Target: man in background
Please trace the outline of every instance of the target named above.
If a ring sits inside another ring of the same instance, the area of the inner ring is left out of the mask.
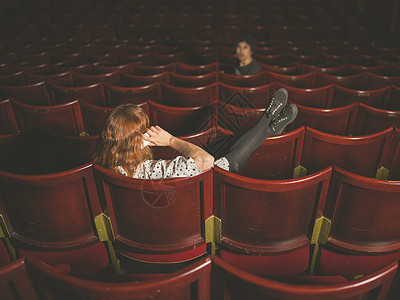
[[[255,40],[248,34],[245,33],[238,36],[235,41],[234,46],[236,52],[236,56],[238,59],[238,65],[236,66],[234,71],[236,75],[248,75],[258,73],[263,71],[261,67],[256,60],[252,57],[255,47]]]

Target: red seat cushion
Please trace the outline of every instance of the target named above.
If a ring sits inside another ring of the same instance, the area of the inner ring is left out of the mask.
[[[225,250],[221,250],[219,255],[222,259],[235,266],[250,273],[263,276],[274,275],[296,275],[302,273],[308,268],[309,262],[309,247],[302,248],[304,249],[289,253],[277,255],[246,255],[230,252]]]
[[[296,284],[303,285],[301,284],[308,285],[318,285],[335,284],[348,282],[349,281],[345,278],[341,276],[319,276],[297,275],[292,275],[290,276],[269,276],[266,278],[273,280],[286,283]]]
[[[352,255],[341,253],[335,252],[322,248],[321,251],[320,264],[320,268],[323,273],[330,275],[340,275],[345,277],[350,280],[355,278],[353,276],[359,275],[363,275],[370,274],[378,270],[388,264],[400,258],[400,252],[395,253],[391,254],[378,256],[374,255]]]
[[[206,244],[198,247],[187,251],[177,253],[169,254],[156,254],[158,255],[151,254],[147,254],[133,252],[123,251],[118,251],[122,254],[132,259],[144,262],[157,263],[176,263],[188,261],[201,256],[206,253]]]
[[[108,264],[108,253],[103,243],[100,242],[91,246],[75,250],[55,252],[36,251],[25,249],[20,249],[19,252],[20,256],[33,256],[52,266],[67,264],[71,267],[71,275],[87,275],[95,273],[104,269]]]

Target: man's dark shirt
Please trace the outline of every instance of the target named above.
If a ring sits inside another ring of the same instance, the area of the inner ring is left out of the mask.
[[[235,75],[249,75],[258,73],[262,71],[264,71],[255,59],[253,59],[252,62],[247,65],[242,67],[238,66],[235,67]]]

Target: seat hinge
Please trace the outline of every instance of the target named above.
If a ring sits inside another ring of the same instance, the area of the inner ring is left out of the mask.
[[[217,217],[213,215],[212,214],[205,222],[205,237],[206,243],[210,243],[211,247],[211,254],[212,258],[215,254],[216,250],[216,244],[221,242],[222,226],[222,220]]]
[[[376,174],[375,179],[386,180],[388,179],[389,175],[389,170],[386,168],[382,166],[382,167],[377,170]]]
[[[322,216],[315,221],[314,227],[311,240],[311,244],[314,244],[314,248],[310,266],[310,275],[313,275],[314,273],[315,266],[318,253],[319,249],[319,245],[322,245],[327,243],[329,235],[331,224],[331,220],[323,216]]]
[[[110,218],[104,213],[102,213],[95,217],[95,223],[99,239],[103,242],[106,241],[114,241],[114,236]]]
[[[110,258],[115,274],[120,274],[125,273],[121,270],[120,263],[117,257],[115,250],[112,243],[115,239],[110,218],[109,217],[106,212],[105,212],[95,217],[95,224],[100,241],[108,243],[107,244]]]
[[[300,165],[295,168],[294,169],[293,174],[293,178],[297,178],[305,176],[307,173],[307,169],[304,167]]]
[[[3,238],[6,245],[7,250],[11,259],[11,260],[15,261],[17,257],[16,256],[16,251],[14,247],[12,245],[10,240],[11,238],[11,236],[2,214],[0,214],[0,238]]]

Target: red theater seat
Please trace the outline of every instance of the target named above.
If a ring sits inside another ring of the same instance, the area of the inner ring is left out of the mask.
[[[304,127],[287,132],[284,134],[267,138],[251,155],[239,170],[239,174],[243,176],[259,179],[276,180],[293,178],[295,168],[300,165],[301,154],[305,131]]]
[[[159,83],[155,83],[138,87],[127,87],[104,83],[103,86],[107,102],[111,107],[115,107],[121,104],[128,103],[139,104],[149,100],[156,102],[160,102],[160,87]]]
[[[26,75],[25,77],[25,72],[19,71],[17,72],[12,74],[8,74],[0,75],[0,83],[1,85],[20,86],[27,84]]]
[[[100,105],[105,105],[106,102],[103,88],[103,84],[101,82],[86,86],[79,86],[74,84],[66,83],[54,80],[49,82],[48,83],[49,88],[51,96],[55,103],[60,104],[69,102],[74,100],[78,100],[81,102],[86,102],[91,104]]]
[[[37,106],[25,104],[12,99],[13,108],[18,123],[21,130],[26,130],[33,129],[40,126],[42,129],[49,130],[73,136],[77,136],[84,131],[83,121],[79,104],[77,100],[62,104],[49,106]]]
[[[218,124],[222,127],[235,133],[242,133],[248,130],[254,126],[260,117],[264,114],[265,108],[256,108],[240,107],[226,103],[222,102],[218,102]]]
[[[321,216],[321,211],[326,199],[331,171],[331,167],[310,175],[296,179],[276,180],[262,180],[245,177],[214,167],[214,215],[222,220],[221,241],[218,247],[221,258],[238,267],[254,274],[263,275],[296,275],[305,271],[309,264],[309,249],[314,221]]]
[[[390,94],[389,95],[387,100],[386,109],[393,111],[400,111],[400,86],[391,86]]]
[[[163,65],[146,65],[140,62],[134,64],[134,74],[137,75],[153,75],[161,73],[167,71],[171,72],[175,72],[175,67],[174,63],[165,64]]]
[[[37,83],[28,85],[14,86],[4,85],[0,85],[0,94],[3,98],[12,98],[19,101],[19,102],[31,105],[42,105],[44,106],[52,104],[47,87],[45,81]]]
[[[76,71],[72,71],[75,84],[79,86],[87,86],[101,82],[113,84],[117,84],[116,85],[120,84],[120,79],[119,72],[120,71],[116,70],[110,72],[94,74],[95,73],[87,74]]]
[[[386,153],[388,149],[393,130],[390,128],[374,134],[362,136],[342,136],[325,133],[311,128],[307,128],[305,136],[302,154],[301,165],[306,168],[308,173],[313,173],[333,164],[352,172],[365,176],[371,177],[375,177],[377,169],[381,167],[385,158]]]
[[[173,107],[160,104],[150,101],[148,100],[150,124],[160,126],[174,135],[181,136],[197,133],[216,125],[217,121],[217,101],[205,105],[194,107]]]
[[[390,86],[374,90],[362,90],[346,88],[334,85],[333,87],[332,100],[330,106],[331,108],[345,106],[357,102],[361,102],[374,107],[381,108],[385,107],[390,90]]]
[[[251,108],[266,108],[269,100],[272,95],[276,89],[276,83],[270,83],[265,85],[254,87],[241,87],[233,86],[219,82],[218,86],[219,94],[219,99],[220,101],[233,106]]]
[[[325,73],[317,72],[316,75],[316,86],[325,86],[333,84],[343,87],[357,89],[359,88],[364,75],[361,73],[354,74],[350,75],[337,75]]]
[[[198,87],[207,86],[218,82],[218,76],[217,72],[212,72],[212,73],[201,75],[183,75],[174,73],[170,73],[169,76],[169,84],[173,86],[182,87]]]
[[[298,114],[296,118],[286,129],[288,131],[305,125],[323,132],[339,135],[348,135],[353,132],[354,123],[356,119],[357,103],[344,106],[345,107],[324,109],[307,107],[297,104]],[[374,132],[382,131],[380,129]]]
[[[217,82],[206,86],[198,87],[185,88],[181,87],[176,87],[168,84],[162,83],[161,86],[161,103],[165,105],[179,107],[189,107],[200,106],[205,105],[217,100],[218,96],[217,92],[218,88]]]
[[[46,149],[46,155],[48,156],[49,160],[56,171],[62,171],[74,168],[88,163],[92,161],[94,152],[95,152],[98,135],[88,136],[69,136],[52,132],[46,132],[44,140]]]
[[[264,71],[256,74],[248,75],[236,75],[220,72],[219,75],[219,81],[225,84],[237,87],[256,87],[264,85],[266,80],[266,72]]]
[[[77,168],[62,172],[43,175],[18,175],[0,171],[0,210],[5,222],[2,226],[7,226],[12,242],[17,248],[20,255],[30,255],[35,256],[52,265],[59,264],[67,264],[71,266],[71,274],[92,274],[105,268],[108,264],[108,255],[105,247],[98,239],[94,218],[102,213],[92,170],[92,165],[88,164]]]
[[[395,126],[400,128],[400,111],[392,111],[375,108],[359,102],[358,108],[357,115],[355,122],[353,131],[353,135],[364,135],[379,132],[387,128]]]
[[[177,62],[175,63],[176,67],[176,72],[177,74],[188,75],[202,75],[218,71],[219,67],[219,63],[214,63],[202,65],[192,65],[182,62]]]
[[[288,85],[293,87],[306,88],[311,88],[315,76],[315,72],[305,73],[307,74],[295,75],[289,75],[276,73],[269,71],[267,73],[267,83],[273,82],[274,81]]]
[[[301,88],[289,86],[285,84],[278,82],[277,85],[277,89],[282,87],[287,89],[289,97],[289,101],[293,103],[298,104],[309,107],[316,108],[327,108],[331,100],[333,89],[333,85],[328,85],[323,87],[315,88]]]
[[[327,243],[322,246],[320,265],[322,271],[326,274],[339,274],[348,278],[352,278],[357,275],[364,275],[375,272],[389,263],[400,258],[400,223],[396,217],[400,211],[400,207],[398,199],[400,191],[400,182],[380,180],[364,177],[335,167],[333,173],[326,205],[323,214],[331,223]]]
[[[155,83],[159,83],[163,82],[168,83],[169,81],[169,72],[163,72],[158,74],[150,75],[136,75],[130,74],[123,72],[120,73],[121,81],[121,85],[127,87],[137,87],[150,85]]]
[[[122,176],[98,166],[94,165],[95,174],[99,184],[100,192],[109,210],[113,233],[115,238],[114,247],[125,256],[139,261],[151,263],[176,263],[191,260],[206,253],[206,243],[203,228],[205,220],[212,215],[212,171],[209,170],[193,177],[164,179],[158,180],[143,180]]]

